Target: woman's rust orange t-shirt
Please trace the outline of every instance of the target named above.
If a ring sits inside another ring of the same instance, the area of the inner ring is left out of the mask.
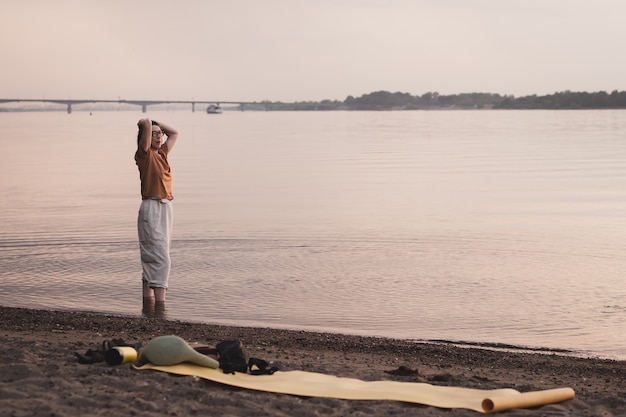
[[[173,199],[171,188],[172,184],[172,178],[171,169],[167,157],[169,151],[166,143],[156,150],[150,147],[146,152],[139,147],[135,155],[135,160],[139,170],[141,186],[141,194],[143,199],[150,198],[162,198]]]

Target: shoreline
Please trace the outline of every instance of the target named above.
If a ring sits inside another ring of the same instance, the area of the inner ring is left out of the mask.
[[[70,309],[55,309],[48,307],[42,307],[4,306],[0,305],[0,309],[5,308],[53,312],[65,314],[79,314],[102,316],[125,319],[158,319],[172,322],[228,328],[255,329],[272,329],[277,331],[296,332],[302,332],[314,334],[343,335],[347,337],[353,337],[379,339],[411,343],[451,346],[462,348],[472,348],[516,353],[534,353],[550,355],[555,354],[584,359],[601,359],[621,361],[626,359],[615,357],[596,355],[585,355],[580,351],[573,349],[554,347],[528,346],[497,342],[468,341],[459,339],[422,339],[400,338],[390,336],[353,333],[346,333],[339,330],[328,330],[312,328],[296,328],[288,326],[256,325],[241,325],[233,323],[207,322],[181,318],[173,318],[168,316],[167,311],[161,313],[155,312],[153,308],[144,306],[140,314],[128,314],[110,311],[105,311]]]
[[[97,313],[26,309],[0,306],[0,407],[9,415],[30,415],[44,411],[56,416],[101,415],[112,413],[162,416],[199,414],[258,415],[385,415],[465,416],[475,412],[464,410],[450,410],[391,401],[353,401],[322,398],[308,398],[239,389],[189,377],[178,377],[158,372],[138,372],[125,365],[112,367],[104,363],[78,364],[74,354],[101,347],[103,341],[118,339],[143,345],[156,336],[174,334],[188,341],[214,345],[223,340],[240,338],[250,356],[265,359],[283,370],[303,370],[366,380],[391,380],[484,389],[513,388],[521,392],[566,387],[572,387],[576,393],[575,399],[538,408],[543,412],[562,416],[626,415],[626,361],[576,357],[563,354],[500,350],[471,346],[458,346],[452,343],[434,343],[306,331],[214,325],[143,317],[129,317]],[[509,416],[537,415],[536,408],[506,411]]]
[[[342,335],[347,337],[368,338],[420,344],[428,344],[450,346],[461,348],[472,348],[515,353],[535,353],[549,355],[561,355],[584,359],[595,359],[623,361],[622,357],[615,357],[596,355],[586,355],[580,350],[556,347],[528,346],[499,342],[468,341],[459,339],[422,339],[400,338],[390,336],[353,333],[346,333],[339,330],[328,330],[312,328],[296,328],[288,326],[256,325],[242,325],[231,323],[207,322],[181,318],[173,318],[168,316],[167,312],[159,313],[145,307],[145,304],[141,314],[130,314],[108,311],[104,311],[69,309],[55,309],[48,307],[40,307],[4,306],[0,305],[0,309],[5,308],[53,312],[65,314],[79,314],[102,316],[124,319],[156,319],[193,325],[201,325],[225,328],[258,329],[272,329],[276,331],[297,332],[302,332],[314,334]]]

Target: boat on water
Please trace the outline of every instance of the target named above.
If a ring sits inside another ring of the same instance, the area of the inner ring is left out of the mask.
[[[206,112],[209,114],[221,114],[222,112],[222,108],[218,105],[220,104],[214,105],[216,104],[212,104],[207,107]]]

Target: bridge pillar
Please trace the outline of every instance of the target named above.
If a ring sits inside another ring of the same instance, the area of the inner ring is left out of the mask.
[[[71,103],[67,103],[67,112],[68,114],[72,113],[72,110]]]
[[[192,103],[192,112],[195,112],[195,103]]]
[[[145,113],[146,113],[147,109],[147,105],[146,104],[142,104],[142,112]]]

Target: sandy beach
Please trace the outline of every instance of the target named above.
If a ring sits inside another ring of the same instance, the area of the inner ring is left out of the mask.
[[[237,416],[382,416],[464,416],[480,414],[471,410],[448,409],[391,401],[359,401],[303,397],[246,390],[222,385],[199,378],[180,376],[154,371],[137,371],[129,365],[111,366],[105,363],[79,364],[74,353],[101,348],[103,341],[122,339],[130,344],[144,345],[152,338],[162,335],[178,335],[187,341],[213,345],[228,339],[241,339],[250,356],[265,359],[281,370],[303,370],[366,380],[389,380],[483,389],[513,388],[521,392],[567,387],[575,389],[576,397],[558,404],[501,412],[509,416],[626,416],[626,362],[589,358],[578,358],[553,354],[498,351],[441,344],[414,343],[410,341],[264,328],[233,327],[141,317],[124,317],[100,314],[25,309],[0,307],[0,408],[4,416],[108,416],[113,415],[170,416],[206,415]]]

